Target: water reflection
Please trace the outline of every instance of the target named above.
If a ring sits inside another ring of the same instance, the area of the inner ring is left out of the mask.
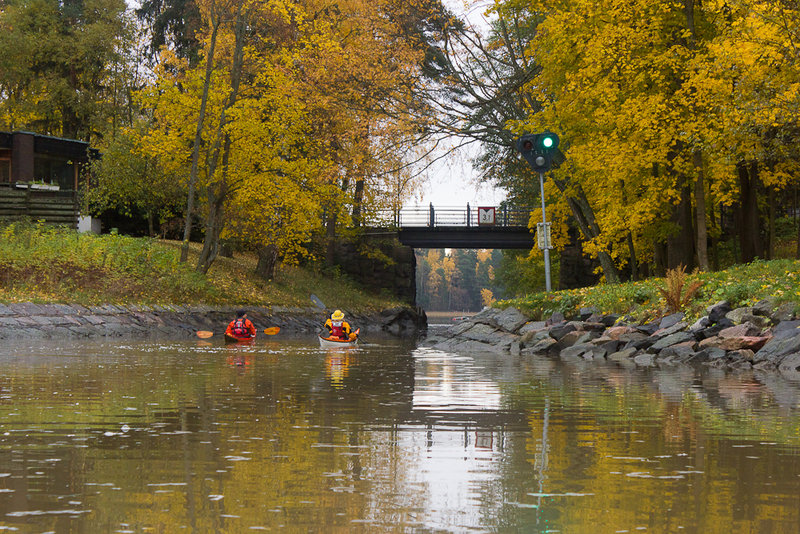
[[[685,368],[634,370],[599,363],[573,364],[503,355],[455,355],[386,340],[344,352],[319,349],[316,339],[282,337],[247,345],[165,341],[8,344],[0,352],[0,529],[27,532],[245,532],[276,529],[342,531],[418,531],[705,532],[709,531],[794,532],[800,527],[797,504],[800,487],[798,385],[778,376]]]

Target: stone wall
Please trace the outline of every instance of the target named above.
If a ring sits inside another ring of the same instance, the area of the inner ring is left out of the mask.
[[[314,332],[320,330],[327,316],[327,312],[318,308],[298,308],[276,307],[267,308],[235,307],[118,305],[88,306],[57,304],[14,303],[0,306],[0,339],[41,338],[120,337],[146,337],[155,335],[173,338],[195,336],[198,330],[209,330],[221,335],[230,321],[235,317],[237,309],[246,309],[249,317],[258,329],[277,326],[286,332]],[[348,314],[348,320],[355,328],[360,327],[362,332],[383,331],[398,336],[410,336],[426,327],[426,317],[411,308],[396,308],[373,314]]]
[[[364,240],[363,248],[360,242],[342,240],[337,245],[335,250],[334,261],[341,269],[343,273],[354,279],[367,288],[376,292],[386,291],[391,295],[397,297],[403,302],[413,306],[416,299],[416,280],[415,275],[416,261],[413,248],[401,245],[397,239]],[[371,257],[362,252],[368,247],[378,250],[389,259]]]
[[[568,320],[558,312],[545,321],[534,321],[516,309],[487,309],[435,336],[429,337],[424,343],[436,349],[457,352],[507,352],[515,355],[557,358],[566,361],[609,361],[624,366],[646,367],[697,364],[725,368],[776,371],[800,381],[800,318],[794,313],[797,303],[789,302],[778,305],[774,299],[766,299],[753,306],[733,309],[724,301],[709,307],[703,317],[690,324],[682,313],[676,313],[646,324],[634,324],[615,314],[600,314],[591,308],[582,310],[579,318]]]

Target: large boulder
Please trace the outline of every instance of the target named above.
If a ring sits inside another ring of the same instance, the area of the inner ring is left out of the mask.
[[[783,321],[773,328],[772,337],[763,347],[756,352],[754,360],[757,362],[764,361],[770,361],[777,362],[783,357],[789,354],[800,352],[800,321],[794,320],[792,321]]]
[[[515,308],[511,307],[510,306],[494,317],[497,325],[504,330],[508,332],[515,332],[528,322],[528,318]]]

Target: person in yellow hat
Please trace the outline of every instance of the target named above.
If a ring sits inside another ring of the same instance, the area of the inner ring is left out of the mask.
[[[329,335],[328,337],[335,337],[346,340],[349,340],[351,330],[351,326],[344,319],[344,313],[340,310],[336,309],[326,321],[325,326],[328,329]]]

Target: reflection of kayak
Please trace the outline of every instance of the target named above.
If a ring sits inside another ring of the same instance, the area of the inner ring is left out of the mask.
[[[248,336],[239,337],[232,334],[225,333],[225,339],[226,343],[237,343],[251,341],[255,338],[254,337]]]
[[[318,335],[320,344],[320,346],[325,348],[340,347],[351,347],[356,345],[358,341],[358,334],[360,329],[355,330],[357,331],[351,333],[349,340],[345,340],[337,337],[323,337],[322,335]]]

